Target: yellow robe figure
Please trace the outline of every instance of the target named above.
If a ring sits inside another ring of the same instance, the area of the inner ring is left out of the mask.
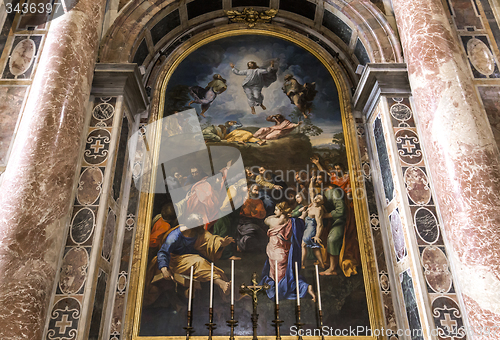
[[[253,142],[259,143],[257,142],[262,142],[262,140],[257,138],[253,137],[253,133],[252,133],[248,131],[238,129],[233,131],[226,136],[226,141],[231,142],[238,142],[242,143]]]

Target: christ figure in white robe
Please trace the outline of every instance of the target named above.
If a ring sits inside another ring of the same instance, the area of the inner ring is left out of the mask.
[[[246,76],[242,84],[243,88],[248,100],[248,103],[251,109],[251,114],[256,114],[255,106],[261,106],[262,110],[266,110],[266,106],[263,103],[262,88],[267,87],[277,79],[277,69],[274,68],[274,61],[271,61],[271,65],[266,69],[258,67],[256,62],[252,61],[247,63],[248,69],[244,70],[238,70],[232,62],[230,65],[234,74]]]

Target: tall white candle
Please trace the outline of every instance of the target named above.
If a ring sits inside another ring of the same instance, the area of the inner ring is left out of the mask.
[[[210,306],[208,307],[212,308],[213,306],[213,281],[214,265],[212,261],[211,266],[211,272],[210,289]]]
[[[193,283],[193,270],[194,270],[193,266],[191,266],[190,275],[189,293],[188,302],[188,311],[191,311],[192,293]]]
[[[278,262],[279,261],[275,260],[275,287],[276,301],[276,305],[280,304],[279,303],[279,296],[278,298],[279,293],[278,286],[279,282],[278,275]]]
[[[231,305],[234,305],[234,260],[231,260]]]
[[[295,262],[295,270],[296,288],[297,302],[297,306],[300,306],[300,300],[299,285],[298,268],[298,262]]]
[[[322,310],[321,301],[320,285],[319,276],[319,272],[318,265],[315,265],[316,273],[317,288],[317,292],[318,296],[317,295],[318,301],[318,306],[320,312]]]

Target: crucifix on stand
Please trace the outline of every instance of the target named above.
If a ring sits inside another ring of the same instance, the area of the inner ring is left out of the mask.
[[[248,286],[243,283],[240,288],[240,295],[248,295],[252,297],[253,309],[252,317],[251,317],[253,328],[253,336],[252,340],[258,340],[257,335],[258,316],[257,312],[258,298],[258,294],[261,293],[270,288],[269,284],[258,285],[256,271],[252,275],[252,285]]]

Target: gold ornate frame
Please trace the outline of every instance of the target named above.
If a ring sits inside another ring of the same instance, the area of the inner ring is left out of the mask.
[[[378,280],[367,203],[364,193],[364,186],[362,172],[356,130],[350,102],[350,92],[346,85],[341,70],[331,55],[318,45],[314,45],[308,38],[290,30],[269,24],[264,24],[258,29],[249,29],[242,25],[229,25],[204,31],[190,39],[169,55],[156,81],[156,90],[153,96],[149,123],[151,127],[145,137],[148,141],[151,157],[146,157],[144,169],[149,168],[153,170],[143,178],[140,200],[130,277],[123,338],[135,340],[182,340],[185,336],[138,336],[147,262],[148,243],[153,206],[155,182],[158,156],[161,133],[161,120],[164,109],[165,91],[170,78],[177,67],[188,55],[203,45],[225,37],[244,35],[267,35],[283,39],[298,45],[312,54],[327,68],[338,89],[342,121],[352,189],[354,196],[354,206],[368,309],[371,330],[380,330],[384,328],[383,309],[378,284]],[[375,336],[331,336],[327,339],[375,339],[380,338]],[[228,336],[213,336],[214,340],[226,340]],[[236,336],[240,340],[250,340],[252,336]],[[261,339],[272,340],[275,336],[260,336]],[[285,340],[295,339],[295,336],[281,336]],[[204,336],[190,336],[194,340],[201,340]],[[307,338],[320,338],[318,337],[303,337]]]

